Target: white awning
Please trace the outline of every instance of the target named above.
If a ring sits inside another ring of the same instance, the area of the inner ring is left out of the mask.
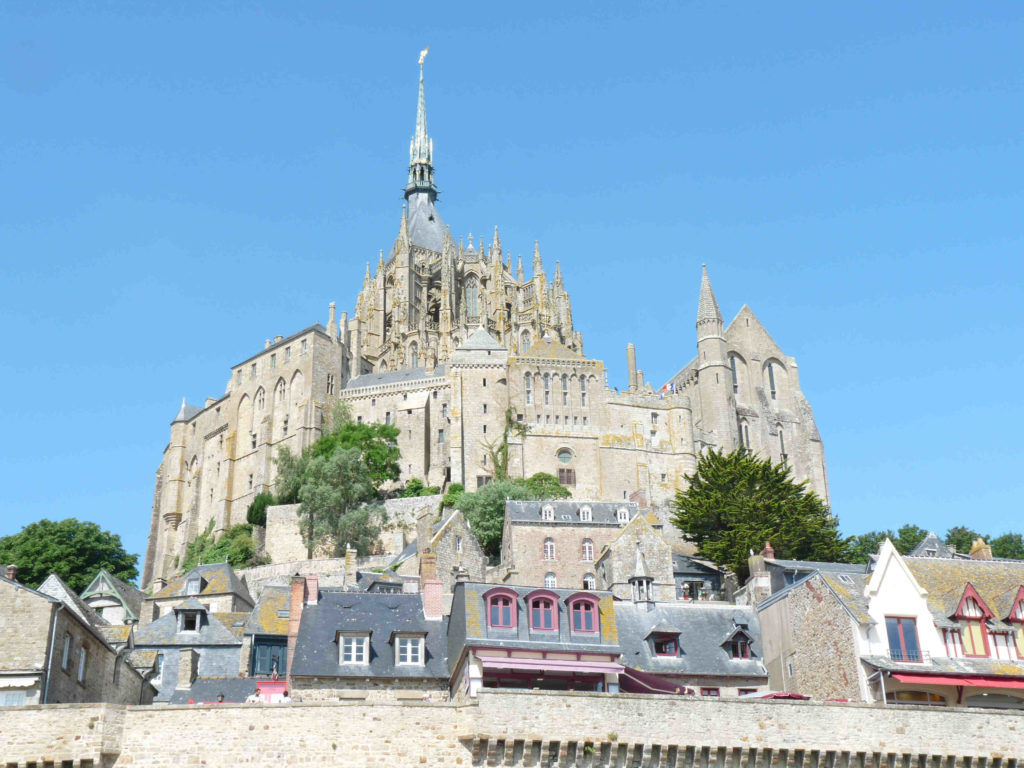
[[[24,676],[9,677],[0,675],[0,689],[13,688],[29,688],[34,686],[40,680],[39,676],[32,677]]]

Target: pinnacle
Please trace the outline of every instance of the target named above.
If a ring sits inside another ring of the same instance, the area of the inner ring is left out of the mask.
[[[706,265],[702,265],[702,277],[697,322],[710,321],[722,322],[722,316],[713,291],[709,277],[707,272]]]

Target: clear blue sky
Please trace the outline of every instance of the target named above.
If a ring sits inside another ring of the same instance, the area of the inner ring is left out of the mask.
[[[1024,529],[1021,425],[1024,168],[1024,6],[1018,3],[705,3],[469,4],[4,2],[0,8],[0,304],[7,344],[2,365],[1,536],[41,517],[91,519],[120,534],[131,551],[144,552],[156,469],[182,396],[194,403],[222,394],[232,365],[261,349],[263,339],[325,321],[329,300],[351,311],[364,268],[397,234],[415,106],[418,51],[428,43],[427,96],[442,214],[456,236],[501,230],[504,245],[528,259],[537,238],[549,270],[560,260],[587,353],[607,362],[612,386],[625,383],[625,345],[633,340],[648,380],[662,383],[693,356],[700,263],[706,262],[727,321],[748,302],[787,354],[795,356],[825,444],[834,509],[846,534],[911,522],[940,531],[964,523],[993,534]]]

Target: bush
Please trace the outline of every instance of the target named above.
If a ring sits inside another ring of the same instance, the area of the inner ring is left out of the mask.
[[[466,491],[463,485],[459,483],[452,483],[449,487],[442,500],[441,505],[441,509],[455,506],[457,499]]]
[[[214,521],[211,519],[205,531],[198,535],[187,547],[182,567],[183,571],[188,571],[201,563],[205,564],[227,562],[234,568],[243,568],[264,563],[264,559],[257,557],[255,543],[252,537],[252,525],[242,524],[229,528],[218,540],[214,541],[213,530]]]
[[[250,525],[259,526],[266,526],[266,511],[267,507],[275,503],[274,496],[267,492],[262,492],[257,495],[249,506],[247,512],[247,521]]]

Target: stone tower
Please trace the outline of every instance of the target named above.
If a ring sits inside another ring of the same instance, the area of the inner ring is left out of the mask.
[[[695,428],[704,435],[697,434],[697,440],[705,445],[713,445],[728,452],[737,446],[737,432],[731,374],[722,316],[709,279],[706,266],[702,266],[702,277],[696,325],[698,354],[697,371],[698,411],[695,415]]]

